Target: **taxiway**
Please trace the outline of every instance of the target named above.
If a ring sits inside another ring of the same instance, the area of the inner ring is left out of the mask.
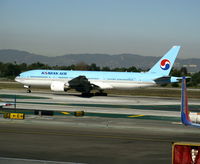
[[[151,163],[157,164],[164,163],[170,163],[171,159],[171,146],[173,142],[184,141],[194,141],[198,142],[200,137],[200,133],[197,129],[184,127],[183,125],[165,121],[141,120],[116,119],[110,118],[93,118],[85,117],[77,118],[75,117],[66,119],[60,118],[56,119],[48,118],[44,118],[30,119],[22,121],[16,120],[1,120],[0,123],[0,145],[1,143],[0,151],[1,157],[31,159],[68,162],[81,163],[138,163],[146,164]]]
[[[22,90],[10,91],[12,90],[0,90],[4,101],[12,101],[14,95],[17,95],[17,108],[29,110],[32,109],[49,110],[66,111],[84,110],[86,112],[110,113],[114,114],[141,115],[157,116],[157,118],[166,117],[164,120],[146,119],[134,119],[120,118],[91,116],[77,117],[73,116],[69,117],[64,115],[60,116],[41,116],[30,115],[24,120],[12,120],[0,118],[0,153],[4,160],[8,158],[27,159],[53,161],[80,163],[134,163],[138,164],[155,163],[171,163],[171,146],[173,142],[187,141],[190,142],[199,142],[200,135],[200,131],[197,129],[183,126],[179,120],[179,111],[180,99],[169,98],[149,97],[123,96],[111,95],[107,97],[99,97],[83,98],[76,94],[61,94],[46,92],[34,92],[30,94],[26,93]],[[198,107],[200,104],[199,100],[191,100],[189,103]],[[177,121],[168,120],[168,116],[178,118]]]

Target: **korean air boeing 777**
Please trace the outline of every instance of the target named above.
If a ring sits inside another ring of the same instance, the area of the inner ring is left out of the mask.
[[[75,71],[67,70],[69,71],[61,70],[32,70],[24,72],[17,76],[15,80],[20,83],[24,84],[24,87],[27,88],[27,92],[31,92],[31,86],[46,86],[50,87],[52,91],[67,91],[70,89],[74,89],[82,93],[82,95],[90,95],[92,90],[97,90],[98,92],[94,95],[108,95],[105,93],[103,93],[103,90],[108,89],[128,89],[128,90],[136,88],[143,87],[153,86],[157,84],[160,84],[174,82],[178,82],[180,77],[170,77],[169,74],[171,70],[180,48],[180,46],[173,46],[151,69],[147,72],[138,73],[134,72],[117,72],[95,71]]]

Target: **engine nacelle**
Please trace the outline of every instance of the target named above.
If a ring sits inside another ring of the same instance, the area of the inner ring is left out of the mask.
[[[52,82],[50,87],[52,91],[65,91],[65,93],[68,89],[69,91],[69,84],[65,82],[55,81],[53,82]]]
[[[189,115],[191,121],[195,123],[200,123],[200,113],[196,113],[190,112]]]

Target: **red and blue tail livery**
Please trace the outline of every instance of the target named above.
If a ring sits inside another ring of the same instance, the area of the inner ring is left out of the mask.
[[[188,103],[187,89],[186,86],[186,77],[182,77],[182,84],[181,99],[181,120],[184,125],[189,126],[196,127],[200,128],[199,119],[200,121],[200,115],[197,113],[189,112]]]
[[[171,64],[169,60],[167,59],[163,59],[160,63],[160,65],[161,69],[166,70],[168,70],[170,68],[170,64]]]
[[[158,73],[164,76],[168,76],[171,70],[177,56],[180,49],[180,46],[173,46],[158,62],[151,68],[149,72],[158,74]]]

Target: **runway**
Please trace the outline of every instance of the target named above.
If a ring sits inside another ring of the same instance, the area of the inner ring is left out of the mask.
[[[171,122],[163,121],[135,120],[106,118],[84,118],[86,117],[78,118],[74,117],[65,120],[44,118],[38,119],[20,121],[18,120],[1,120],[0,123],[0,145],[1,143],[0,151],[1,157],[6,157],[43,160],[54,161],[62,161],[80,163],[143,163],[141,164],[150,163],[170,163],[171,157],[171,146],[172,142],[181,141],[194,141],[198,142],[200,137],[200,131],[197,129],[185,127],[179,124],[172,124]]]
[[[199,129],[192,128],[183,126],[179,120],[179,110],[180,100],[176,99],[152,97],[121,96],[113,95],[105,97],[82,98],[75,94],[68,95],[64,94],[35,92],[28,94],[21,90],[14,91],[8,90],[1,90],[1,96],[8,97],[2,99],[12,101],[12,95],[17,95],[17,107],[25,109],[44,109],[48,110],[52,109],[60,111],[66,111],[83,110],[87,112],[112,113],[118,113],[130,115],[141,115],[154,116],[158,118],[171,116],[177,118],[177,121],[166,119],[161,120],[142,118],[144,119],[126,118],[121,118],[92,116],[76,117],[74,116],[56,115],[52,117],[48,116],[38,116],[30,115],[24,120],[9,120],[0,118],[0,156],[6,158],[28,159],[80,163],[131,163],[146,164],[152,163],[156,164],[165,163],[171,163],[171,146],[172,142],[188,141],[189,142],[199,142],[200,134]],[[199,100],[190,100],[192,107],[199,107]]]

